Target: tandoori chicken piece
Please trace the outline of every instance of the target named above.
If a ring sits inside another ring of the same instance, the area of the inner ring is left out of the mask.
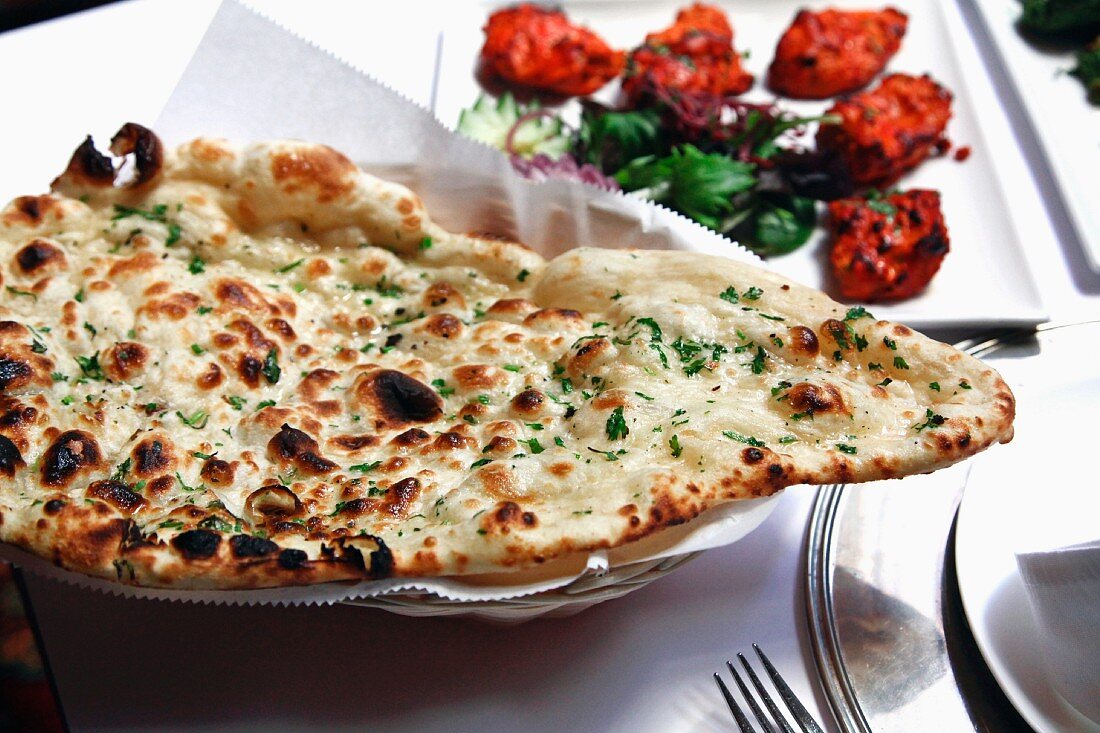
[[[854,182],[863,185],[886,185],[917,165],[944,143],[944,131],[951,116],[952,94],[926,75],[918,77],[901,74],[892,74],[883,79],[877,88],[839,100],[826,113],[840,118],[838,124],[822,124],[817,134],[818,149],[838,151],[847,163]]]
[[[890,301],[909,298],[923,291],[936,273],[949,249],[949,237],[940,206],[940,196],[937,191],[914,189],[885,195],[875,193],[863,198],[843,199],[829,203],[829,225],[833,238],[830,259],[842,298],[864,302]]]
[[[484,28],[486,39],[480,55],[485,69],[506,82],[563,96],[580,96],[591,94],[621,73],[625,62],[625,52],[613,50],[603,39],[588,29],[571,24],[563,12],[531,4],[522,4],[494,12]]]
[[[632,106],[644,95],[655,91],[675,94],[682,91],[707,93],[722,96],[741,95],[753,85],[753,76],[743,69],[740,56],[733,47],[733,30],[723,12],[714,6],[697,3],[679,12],[673,25],[663,31],[648,34],[643,45],[630,53],[623,81],[623,91]]]
[[[768,72],[768,86],[775,92],[795,99],[822,99],[862,89],[879,73],[898,50],[907,27],[907,15],[895,9],[887,8],[880,11],[851,11],[828,9],[817,12],[802,9],[778,42],[775,55]]]

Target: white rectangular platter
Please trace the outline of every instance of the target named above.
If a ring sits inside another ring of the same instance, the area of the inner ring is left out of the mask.
[[[971,147],[971,157],[961,164],[949,156],[928,161],[902,179],[898,186],[939,189],[952,246],[938,275],[922,295],[894,304],[875,304],[875,316],[902,321],[919,328],[949,328],[1033,324],[1045,320],[1045,311],[1023,251],[1027,245],[1016,233],[1021,219],[1044,216],[1041,201],[1011,195],[1011,187],[998,179],[993,156],[1021,156],[973,44],[954,3],[933,0],[904,0],[891,3],[909,14],[909,28],[901,48],[886,70],[916,74],[927,72],[954,93],[953,117],[947,132],[954,145]],[[485,2],[472,5],[450,17],[443,34],[434,110],[441,121],[454,127],[461,110],[473,103],[481,90],[474,72],[483,37],[481,29],[492,9],[506,3]],[[788,0],[740,0],[717,2],[728,14],[734,28],[736,49],[750,54],[744,65],[757,76],[757,83],[745,97],[752,101],[770,101],[774,96],[761,84],[778,39],[800,7],[868,7],[865,2],[808,3]],[[640,44],[646,33],[669,26],[678,8],[691,4],[689,0],[641,0],[637,2],[578,0],[562,4],[571,18],[598,32],[614,47],[628,49]],[[792,254],[768,259],[767,266],[798,281],[828,291],[828,247],[822,230],[804,247]],[[831,103],[781,101],[782,106],[804,114],[821,114]]]
[[[1003,65],[1040,144],[1070,218],[1077,238],[1091,268],[1100,274],[1100,200],[1096,188],[1096,174],[1100,169],[1100,107],[1088,104],[1083,85],[1066,72],[1075,65],[1074,50],[1035,45],[1027,40],[1016,28],[1021,6],[1018,0],[963,0],[977,9],[995,47],[996,63]]]

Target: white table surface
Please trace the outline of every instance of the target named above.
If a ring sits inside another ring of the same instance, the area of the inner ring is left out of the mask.
[[[804,530],[814,491],[798,486],[786,491],[773,515],[753,534],[731,547],[712,551],[642,590],[563,620],[540,620],[509,628],[453,619],[412,619],[362,608],[227,608],[122,599],[28,576],[28,586],[69,723],[74,730],[331,729],[406,731],[729,731],[733,726],[709,676],[735,653],[760,643],[810,708],[833,731],[820,694],[805,629],[802,594]],[[89,132],[105,141],[122,121],[154,121],[216,8],[215,0],[136,0],[0,35],[5,104],[0,127],[0,200],[43,190],[64,165],[72,148]],[[251,3],[286,26],[353,62],[426,107],[432,104],[439,31],[454,13],[454,4],[413,0],[395,3],[272,0]],[[1053,321],[1100,318],[1100,277],[1089,272],[1062,219],[1038,215],[1025,222],[1028,257]],[[998,166],[1016,201],[1034,201],[1041,193],[1024,165],[1011,158]],[[1033,146],[1004,129],[992,131],[1005,145]]]

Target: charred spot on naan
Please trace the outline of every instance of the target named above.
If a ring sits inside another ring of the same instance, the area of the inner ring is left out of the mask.
[[[329,204],[350,194],[356,188],[354,179],[359,169],[342,154],[325,146],[300,146],[287,151],[274,153],[271,160],[271,175],[283,192],[293,195],[307,190],[321,204]]]
[[[67,265],[63,251],[55,244],[45,239],[35,239],[18,249],[13,259],[15,268],[24,275],[37,277],[54,272],[65,269]]]
[[[53,385],[52,373],[55,365],[53,360],[46,355],[37,352],[35,337],[27,327],[15,321],[0,321],[0,394],[25,392],[37,387],[46,389]]]
[[[279,432],[268,442],[267,453],[269,459],[285,467],[292,467],[306,475],[323,475],[336,469],[337,465],[320,454],[320,449],[316,440],[304,432],[284,423]]]
[[[13,200],[0,214],[0,221],[7,227],[13,227],[17,226],[28,229],[35,229],[50,222],[57,223],[61,222],[65,217],[67,205],[59,198],[47,194],[34,196],[20,196]]]
[[[399,371],[391,369],[381,369],[359,375],[349,390],[354,409],[360,410],[375,430],[399,429],[411,425],[433,423],[443,416],[443,400],[431,387]]]
[[[99,444],[93,435],[83,430],[69,430],[58,435],[47,448],[42,457],[40,471],[42,484],[49,487],[60,488],[68,487],[76,477],[98,469],[104,462]]]
[[[144,371],[150,356],[149,349],[141,343],[127,341],[117,343],[107,348],[101,357],[101,362],[106,373],[112,380],[121,382],[131,380],[141,375]]]
[[[18,447],[15,443],[5,436],[0,435],[0,474],[10,479],[14,478],[16,472],[25,467],[26,463]]]

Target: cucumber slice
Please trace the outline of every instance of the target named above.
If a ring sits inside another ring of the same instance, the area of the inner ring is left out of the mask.
[[[538,108],[537,105],[519,105],[511,93],[506,93],[495,101],[490,97],[481,94],[473,105],[461,112],[457,129],[459,133],[504,151],[509,133],[515,128],[512,138],[512,148],[515,153],[526,158],[542,153],[556,160],[569,150],[570,139],[558,117],[541,116],[527,120],[516,126],[522,116]]]

